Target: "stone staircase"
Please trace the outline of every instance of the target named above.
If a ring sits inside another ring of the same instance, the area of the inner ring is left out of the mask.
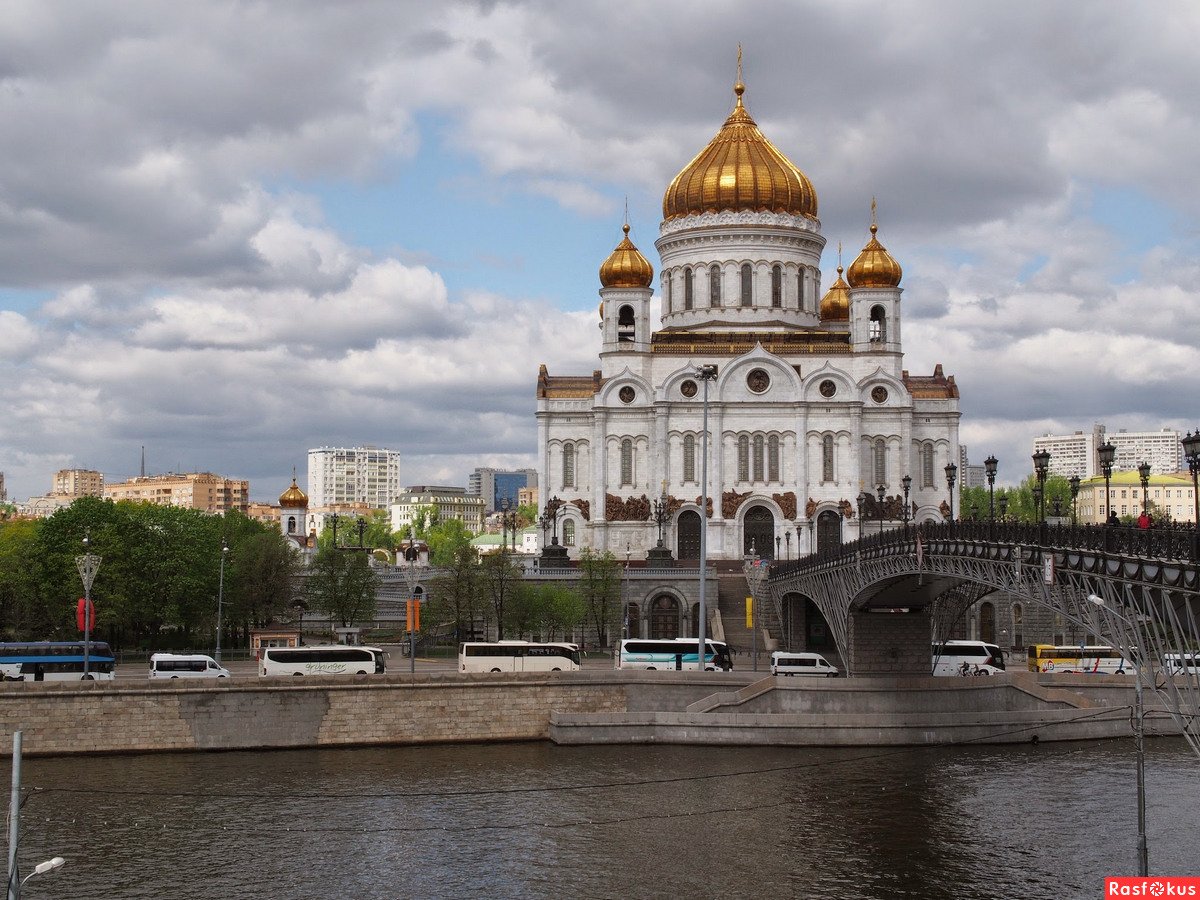
[[[753,646],[751,634],[745,623],[745,598],[752,594],[740,562],[721,561],[717,564],[718,586],[717,607],[720,613],[726,643],[739,655],[749,655]],[[778,641],[781,632],[774,609],[765,598],[755,602],[755,614],[760,667],[772,648],[767,641]]]

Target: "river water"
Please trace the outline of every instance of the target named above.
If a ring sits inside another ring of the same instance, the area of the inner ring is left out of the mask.
[[[171,898],[625,897],[954,898],[1100,898],[1105,875],[1136,874],[1136,786],[1132,740],[1000,747],[807,749],[648,747],[558,747],[547,743],[24,759],[21,870],[58,854],[69,860],[59,872],[30,880],[24,898]],[[1199,874],[1200,761],[1180,739],[1156,739],[1147,744],[1148,829],[1152,874]]]

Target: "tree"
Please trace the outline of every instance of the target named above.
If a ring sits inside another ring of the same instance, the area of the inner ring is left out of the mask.
[[[324,613],[343,627],[349,627],[355,622],[374,618],[376,606],[376,593],[381,579],[370,565],[366,553],[328,547],[319,549],[310,567],[306,582],[306,592],[310,606]]]
[[[435,553],[431,542],[431,554],[438,573],[431,581],[431,614],[442,619],[452,621],[456,640],[464,640],[468,634],[475,631],[475,623],[482,615],[480,594],[482,582],[479,558],[475,549],[468,539],[440,545]]]
[[[480,567],[481,583],[483,593],[490,603],[494,615],[497,628],[497,639],[503,639],[507,622],[506,607],[516,586],[522,578],[523,571],[506,552],[490,553],[482,559]]]
[[[452,564],[463,546],[470,546],[472,535],[460,519],[447,519],[429,528],[425,538],[429,548],[430,565],[440,567]]]
[[[595,630],[601,647],[609,647],[609,629],[620,621],[620,568],[615,556],[609,551],[597,552],[590,548],[585,548],[580,552],[578,566],[580,575],[577,587],[587,610],[587,616]]]
[[[294,591],[295,579],[302,567],[298,551],[280,532],[254,532],[241,537],[231,549],[229,562],[227,566],[225,594],[228,611],[228,623],[240,623],[244,635],[248,637],[250,628],[264,625],[280,617],[302,600]]]

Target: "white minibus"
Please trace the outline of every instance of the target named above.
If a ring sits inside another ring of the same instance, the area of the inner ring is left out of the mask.
[[[196,678],[223,678],[231,676],[229,670],[223,667],[211,657],[205,655],[191,654],[153,653],[151,657],[149,675],[151,679]]]
[[[264,648],[261,653],[259,670],[261,676],[288,675],[298,676],[311,675],[366,674],[385,672],[384,651],[374,647],[338,645],[319,645],[287,648],[278,647]]]
[[[1163,658],[1165,671],[1169,675],[1200,675],[1200,651],[1188,651],[1190,652],[1165,654]]]
[[[1005,668],[1002,652],[998,645],[975,640],[949,640],[942,643],[932,645],[932,674],[936,676],[989,675],[1004,672]]]
[[[459,660],[459,672],[520,672],[543,671],[578,671],[581,667],[581,659],[578,645],[570,643],[513,641],[467,642],[460,645]]]
[[[771,660],[771,675],[821,677],[835,677],[839,676],[839,670],[817,653],[777,651],[772,653]]]

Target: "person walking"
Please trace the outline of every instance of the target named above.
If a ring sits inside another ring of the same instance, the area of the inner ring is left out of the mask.
[[[1114,509],[1110,511],[1105,524],[1109,526],[1120,526],[1120,521]]]
[[[1137,527],[1144,530],[1152,527],[1152,518],[1147,511],[1143,510],[1137,520]]]

